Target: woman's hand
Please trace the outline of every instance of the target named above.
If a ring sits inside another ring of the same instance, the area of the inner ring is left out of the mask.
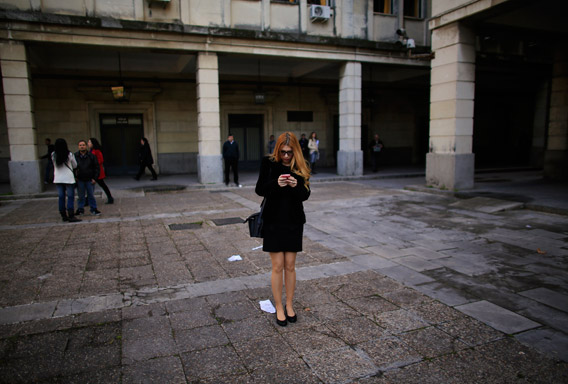
[[[278,184],[280,187],[284,187],[288,185],[287,181],[290,176],[288,175],[280,175],[277,180]]]
[[[297,181],[293,176],[289,175],[280,175],[278,179],[278,185],[281,187],[289,186],[293,188],[297,186]]]
[[[293,188],[297,186],[297,179],[296,179],[292,176],[290,176],[290,177],[286,179],[287,185],[288,185]]]

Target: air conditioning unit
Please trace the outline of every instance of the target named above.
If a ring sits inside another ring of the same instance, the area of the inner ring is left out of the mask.
[[[317,5],[312,5],[314,4],[310,5],[310,18],[312,22],[317,21],[321,22],[325,22],[330,19],[331,15],[331,9],[329,6]]]

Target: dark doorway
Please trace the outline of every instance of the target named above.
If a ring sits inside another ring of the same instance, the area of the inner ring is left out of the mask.
[[[110,175],[120,175],[135,174],[138,170],[138,151],[140,144],[140,140],[143,136],[144,131],[142,114],[100,114],[101,143],[103,150],[105,172]]]
[[[263,135],[263,114],[229,114],[229,131],[234,137],[239,146],[240,154],[239,169],[248,170],[255,170],[260,168],[260,161],[267,150],[267,142],[264,144]]]

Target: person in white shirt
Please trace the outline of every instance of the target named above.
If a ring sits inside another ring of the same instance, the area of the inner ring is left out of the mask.
[[[311,174],[316,174],[315,167],[316,162],[319,158],[319,140],[318,140],[316,132],[312,132],[308,141],[308,146],[310,157]]]
[[[63,221],[66,222],[79,222],[80,220],[74,216],[74,204],[75,178],[74,171],[77,167],[77,163],[74,154],[69,151],[66,141],[59,137],[55,142],[55,148],[52,154],[52,158],[54,166],[54,184],[56,185],[59,197],[59,211]],[[67,205],[66,207],[65,200],[66,195],[67,197]]]

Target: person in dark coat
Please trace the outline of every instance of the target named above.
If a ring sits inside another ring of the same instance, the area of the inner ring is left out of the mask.
[[[54,176],[54,166],[52,158],[52,154],[55,150],[55,146],[51,143],[51,139],[46,137],[45,142],[45,143],[47,147],[47,153],[40,158],[43,159],[47,159],[44,178],[44,184],[49,184]]]
[[[309,160],[309,156],[308,139],[307,139],[305,134],[303,132],[299,141],[299,142],[302,152],[303,155],[306,160]]]
[[[152,181],[157,180],[157,175],[155,171],[152,166],[154,162],[148,140],[145,137],[140,140],[141,144],[139,150],[139,170],[135,178],[136,180],[140,180],[140,178],[144,172],[146,167],[149,169],[152,175]]]
[[[242,187],[238,181],[239,176],[238,173],[238,163],[240,155],[238,143],[234,139],[233,135],[229,134],[226,142],[223,144],[222,153],[225,165],[224,175],[225,183],[228,187],[229,181],[230,168],[234,169],[233,170],[233,174],[234,182],[238,187]]]
[[[87,195],[88,203],[92,215],[100,215],[101,213],[97,208],[97,204],[94,195],[94,186],[99,176],[100,168],[96,156],[89,152],[86,140],[80,140],[78,143],[78,149],[80,150],[75,153],[75,157],[77,164],[77,174],[76,174],[78,194],[78,207],[75,215],[80,215],[84,213],[85,201],[85,194]]]
[[[292,132],[286,132],[278,137],[273,155],[263,158],[255,192],[266,199],[263,211],[263,251],[269,252],[272,263],[271,285],[276,309],[276,321],[278,325],[285,326],[289,322],[296,322],[297,316],[293,307],[293,302],[296,280],[295,264],[297,252],[302,252],[303,227],[306,220],[302,202],[309,198],[310,194],[309,182],[310,170],[306,161],[303,156],[298,140]],[[283,270],[286,295],[286,307],[282,304]]]
[[[370,143],[369,146],[370,154],[372,162],[373,172],[377,172],[381,152],[384,146],[383,142],[380,139],[378,134],[375,134],[373,139]]]

